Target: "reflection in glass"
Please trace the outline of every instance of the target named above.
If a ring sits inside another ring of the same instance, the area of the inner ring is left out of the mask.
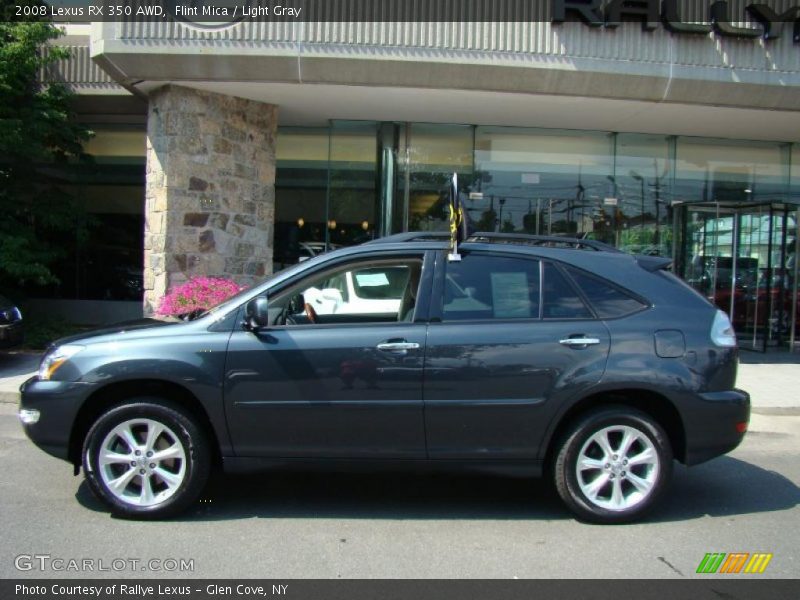
[[[96,134],[84,145],[84,152],[91,156],[91,161],[52,165],[47,168],[46,176],[64,197],[74,199],[75,214],[69,216],[84,228],[79,234],[72,230],[52,232],[50,241],[62,250],[50,267],[59,281],[45,286],[32,286],[25,290],[32,296],[44,298],[141,301],[144,288],[143,281],[146,133],[142,130],[96,124],[93,128]]]
[[[561,234],[596,234],[597,239],[605,239],[607,230],[613,231],[615,215],[604,206],[603,201],[609,194],[613,164],[612,134],[604,133],[526,129],[499,127],[477,127],[475,139],[475,176],[467,209],[478,230],[552,235]]]
[[[614,179],[617,199],[617,220],[618,228],[616,244],[622,250],[630,253],[663,256],[672,256],[671,202],[673,170],[671,157],[672,139],[666,136],[629,134],[618,134],[616,143],[615,175]]]
[[[448,217],[447,200],[443,192],[453,173],[457,173],[462,186],[472,177],[473,130],[472,126],[427,124],[407,125],[409,135],[401,141],[400,155],[407,158],[398,175],[398,187],[402,195],[407,198],[408,214],[408,231],[420,231],[446,230]]]
[[[326,237],[329,133],[328,128],[281,128],[278,133],[276,150],[275,221],[273,256],[273,270],[277,271],[325,250]]]
[[[760,297],[794,295],[797,239],[796,205],[800,204],[800,150],[789,144],[639,134],[460,125],[346,121],[318,129],[282,128],[278,136],[275,243],[276,268],[330,248],[407,230],[444,230],[447,226],[447,207],[443,191],[453,171],[458,173],[464,203],[474,230],[588,237],[609,243],[629,253],[674,256],[677,273],[739,321],[739,330],[762,339],[786,339],[792,325],[764,326],[775,319],[796,323],[797,300],[769,300],[780,311],[766,310]],[[760,282],[769,282],[774,292],[754,294]],[[738,284],[759,307],[750,307],[742,291],[730,291]]]
[[[377,122],[351,122],[337,121],[332,124],[330,144],[329,204],[326,222],[327,230],[327,241],[335,247],[357,244],[375,238],[379,198],[376,192],[377,155]]]
[[[787,193],[785,145],[765,142],[748,142],[680,137],[676,143],[676,173],[673,194],[674,199],[683,202],[718,202],[723,205],[777,202],[783,202]]]

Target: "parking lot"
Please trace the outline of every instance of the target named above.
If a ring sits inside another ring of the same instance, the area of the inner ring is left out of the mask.
[[[690,469],[678,465],[666,500],[647,522],[626,526],[591,526],[574,521],[547,483],[491,477],[450,477],[426,475],[281,475],[238,477],[216,476],[202,502],[184,518],[168,522],[131,522],[110,517],[68,465],[39,451],[25,438],[15,416],[16,406],[0,403],[0,451],[4,472],[0,486],[0,516],[3,526],[0,572],[1,577],[124,577],[146,568],[148,577],[195,577],[374,578],[691,577],[707,552],[766,552],[774,554],[765,574],[739,577],[796,577],[798,573],[800,514],[800,415],[755,415],[746,442],[730,455]],[[91,560],[93,572],[67,570],[71,561]]]

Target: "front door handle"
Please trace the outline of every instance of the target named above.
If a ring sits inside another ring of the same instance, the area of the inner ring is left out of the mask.
[[[396,342],[384,342],[377,345],[377,349],[381,351],[396,352],[401,352],[405,353],[409,350],[416,350],[420,348],[420,344],[418,343],[402,341]]]
[[[559,340],[560,344],[570,347],[574,347],[594,345],[600,344],[600,339],[596,338],[580,337],[568,338]]]

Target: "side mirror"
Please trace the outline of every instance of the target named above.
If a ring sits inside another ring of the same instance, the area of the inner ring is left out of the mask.
[[[245,307],[245,327],[251,330],[255,330],[269,326],[268,305],[268,299],[264,296],[259,296],[248,301]]]

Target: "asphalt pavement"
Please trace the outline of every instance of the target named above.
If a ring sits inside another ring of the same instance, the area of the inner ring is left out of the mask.
[[[25,381],[36,373],[41,355],[37,353],[33,353],[14,351],[0,351],[0,403],[8,403],[19,404],[19,388]]]
[[[750,577],[797,577],[800,572],[800,416],[755,415],[744,443],[731,454],[689,469],[677,464],[665,502],[644,522],[620,527],[580,524],[563,507],[548,481],[479,476],[367,475],[300,475],[216,476],[199,504],[182,518],[166,522],[137,522],[112,518],[67,464],[44,454],[25,438],[10,404],[0,405],[0,458],[4,467],[0,485],[0,521],[3,525],[3,542],[0,546],[0,578],[80,577],[309,578],[605,578],[691,578],[708,552],[765,552],[774,554],[764,574]],[[55,560],[88,560],[109,570],[86,573],[52,569]],[[139,572],[154,565],[191,565],[191,570]],[[35,556],[49,556],[44,571]]]

